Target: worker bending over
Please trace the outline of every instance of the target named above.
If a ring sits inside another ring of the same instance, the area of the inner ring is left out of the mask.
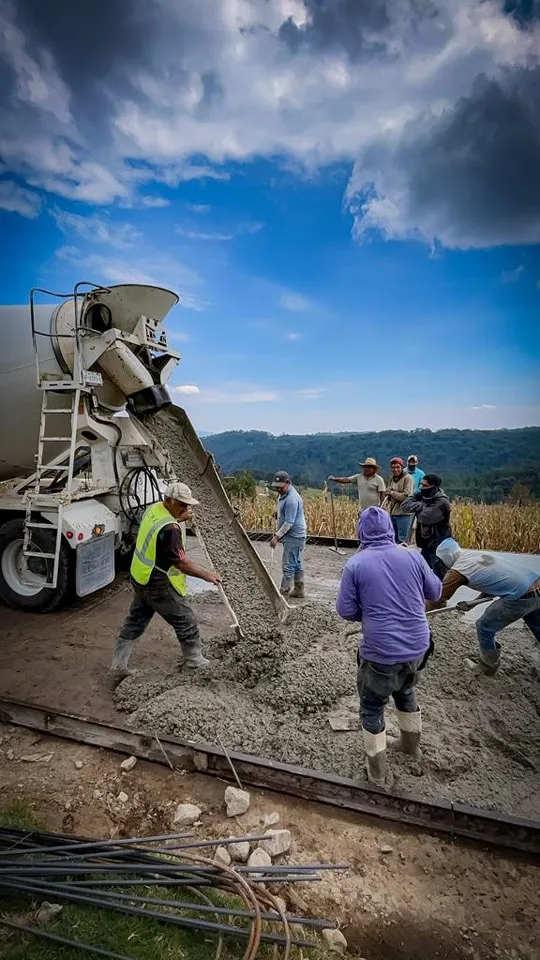
[[[462,550],[455,540],[448,538],[437,547],[437,556],[449,570],[443,579],[441,601],[448,601],[460,586],[467,586],[480,592],[479,598],[497,598],[487,609],[476,624],[481,672],[494,676],[498,668],[501,656],[501,643],[495,639],[496,634],[511,623],[523,619],[540,645],[540,578],[536,572],[500,557],[490,554]],[[469,603],[465,601],[458,604],[459,609],[469,609]]]
[[[409,754],[416,755],[421,735],[421,714],[416,701],[415,684],[432,651],[432,644],[424,602],[439,600],[442,588],[441,582],[419,554],[396,545],[390,517],[383,509],[372,507],[363,511],[358,524],[358,535],[362,549],[351,557],[344,567],[336,604],[337,613],[345,620],[361,622],[363,634],[357,656],[358,667],[357,678],[368,778],[379,785],[384,784],[386,767],[386,739],[384,709],[390,697],[394,698],[400,731],[399,748]]]
[[[111,667],[111,675],[114,682],[118,683],[131,673],[128,664],[134,642],[142,635],[156,612],[175,630],[183,655],[183,665],[190,668],[202,668],[210,663],[202,654],[197,620],[185,596],[187,591],[186,574],[216,585],[222,581],[218,572],[202,569],[186,558],[183,528],[179,524],[192,520],[192,507],[198,504],[186,483],[176,481],[168,484],[163,502],[154,503],[144,513],[139,529],[130,571],[134,595],[129,613],[118,637]]]
[[[271,485],[279,494],[277,506],[277,530],[270,542],[271,549],[275,549],[278,543],[283,543],[282,578],[280,589],[281,595],[299,598],[304,598],[304,578],[303,555],[306,543],[307,531],[302,497],[292,485],[290,475],[285,471],[277,471]]]

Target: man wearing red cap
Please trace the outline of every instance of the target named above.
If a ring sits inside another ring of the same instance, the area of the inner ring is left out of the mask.
[[[406,543],[413,517],[403,509],[403,502],[413,494],[414,483],[411,475],[404,471],[404,461],[399,457],[395,457],[390,460],[391,477],[387,484],[386,491],[386,497],[383,504],[390,516],[397,544]]]

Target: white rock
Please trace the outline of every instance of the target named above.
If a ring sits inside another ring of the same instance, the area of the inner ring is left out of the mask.
[[[239,842],[229,844],[227,848],[233,861],[245,863],[247,862],[250,854],[250,845],[248,841],[241,841]]]
[[[121,762],[120,767],[122,771],[128,772],[132,770],[136,766],[137,762],[137,757],[131,756]]]
[[[249,867],[267,867],[272,865],[272,861],[270,855],[263,849],[259,845],[251,854],[247,862]]]
[[[102,799],[103,795],[102,791],[98,789],[94,789],[93,794],[93,799],[96,800]]]
[[[231,856],[226,846],[221,845],[217,847],[214,855],[214,859],[228,867],[231,863]]]
[[[60,904],[43,901],[36,915],[36,920],[38,924],[45,924],[49,922],[62,912],[63,907]]]
[[[263,826],[268,827],[277,824],[280,820],[280,814],[277,812],[272,812],[272,813],[265,815],[263,821]]]
[[[76,760],[75,763],[75,767],[77,770],[81,770],[83,767],[83,762],[80,760]]]
[[[226,805],[226,812],[228,817],[235,817],[243,814],[249,809],[250,803],[250,793],[235,787],[228,786],[225,791],[224,797]]]
[[[322,929],[322,936],[326,943],[330,951],[342,954],[346,953],[348,944],[346,939],[340,930],[336,929],[327,929]]]
[[[379,847],[379,850],[381,854],[386,855],[393,853],[393,847],[389,845],[383,845]]]
[[[15,760],[14,759],[15,755],[13,749],[8,749],[6,753],[6,756],[9,761]]]
[[[123,791],[121,791],[118,795],[117,800],[121,803],[126,803],[128,800],[128,795]]]
[[[289,830],[284,829],[274,830],[272,838],[260,841],[260,847],[272,857],[276,857],[288,851],[291,844],[291,834]]]
[[[177,807],[173,819],[173,824],[180,826],[192,826],[201,817],[201,809],[196,805],[188,803],[180,803]]]

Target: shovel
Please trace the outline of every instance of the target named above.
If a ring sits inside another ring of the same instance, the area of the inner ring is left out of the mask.
[[[328,548],[337,554],[341,556],[345,555],[343,551],[339,550],[338,545],[335,511],[334,496],[331,488],[329,489],[331,509],[333,530],[334,538],[334,546]]]
[[[436,614],[442,614],[452,612],[467,612],[475,607],[489,602],[493,600],[493,597],[488,597],[484,598],[480,598],[470,601],[460,601],[455,605],[448,607],[437,608],[426,612],[426,616],[432,616]]]
[[[240,640],[246,638],[241,628],[237,617],[229,601],[222,584],[220,583],[217,585],[220,596],[231,618],[231,622],[229,629],[234,631],[237,639]],[[203,551],[211,569],[214,569],[211,559],[201,534],[195,522],[191,520],[191,527],[196,536],[197,540]]]

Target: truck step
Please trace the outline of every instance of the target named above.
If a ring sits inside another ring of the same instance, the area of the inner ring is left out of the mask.
[[[59,442],[64,441],[71,442],[71,436],[45,436],[41,438],[43,442]]]
[[[45,408],[44,413],[48,415],[53,414],[65,414],[72,415],[72,408],[59,408],[53,409]]]
[[[47,523],[35,522],[31,521],[26,523],[26,528],[38,529],[57,530],[58,527],[51,523]]]
[[[26,557],[33,557],[45,559],[53,559],[54,561],[56,555],[54,553],[50,553],[35,551],[29,551],[23,550],[23,555]]]

